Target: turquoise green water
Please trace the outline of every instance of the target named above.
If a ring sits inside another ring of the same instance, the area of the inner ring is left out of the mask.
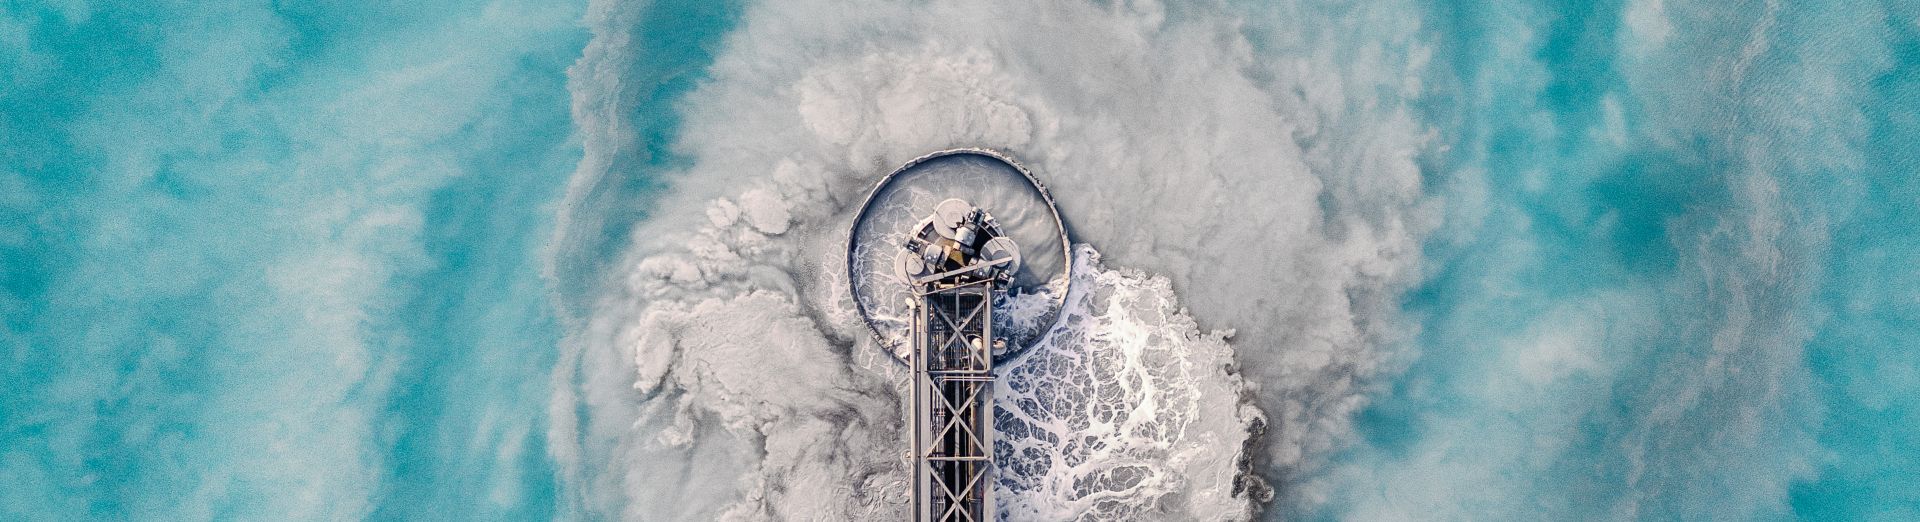
[[[1911,5],[1840,2],[1742,6],[1669,5],[1673,20],[1665,51],[1635,56],[1632,7],[1609,3],[1573,4],[1560,9],[1505,4],[1435,11],[1441,26],[1455,34],[1443,54],[1464,98],[1432,104],[1456,137],[1442,171],[1475,172],[1474,226],[1427,244],[1435,275],[1408,296],[1407,308],[1422,318],[1421,357],[1360,420],[1366,441],[1340,459],[1370,472],[1350,476],[1340,494],[1358,505],[1413,505],[1438,496],[1464,505],[1457,512],[1580,518],[1902,519],[1914,516],[1915,387],[1916,279],[1897,259],[1912,259],[1916,155],[1916,28]],[[1520,56],[1501,59],[1504,36],[1526,33],[1536,38]]]
[[[983,31],[975,47],[924,45],[909,31],[874,30],[867,46],[818,44],[817,34],[878,6],[815,9],[819,19],[733,41],[757,6],[671,0],[628,9],[538,1],[281,4],[275,2],[0,2],[0,492],[0,519],[512,519],[593,518],[595,480],[649,471],[610,468],[617,446],[594,435],[632,424],[570,399],[624,392],[576,379],[561,344],[588,327],[599,297],[622,284],[635,229],[663,214],[664,173],[727,160],[687,150],[741,150],[805,128],[781,119],[743,137],[686,132],[688,97],[761,91],[712,81],[787,70],[858,71],[859,58],[980,53],[995,87],[1108,95],[1097,81],[1154,83],[1160,71],[1212,70],[1214,63],[1106,63],[1062,72],[1022,40]],[[1330,519],[1424,516],[1476,519],[1913,519],[1920,511],[1920,161],[1920,7],[1904,2],[1645,2],[1409,3],[1373,46],[1291,34],[1288,23],[1335,26],[1359,5],[1255,2],[1170,8],[1169,26],[1223,16],[1239,20],[1248,65],[1218,64],[1273,90],[1259,99],[1329,98],[1273,80],[1316,54],[1341,56],[1329,79],[1347,100],[1389,100],[1428,138],[1410,153],[1433,226],[1418,231],[1410,281],[1392,294],[1380,370],[1363,376],[1351,426],[1297,462],[1260,469],[1277,490],[1267,516]],[[1362,102],[1346,111],[1286,120],[1303,149],[1366,150]],[[1189,114],[1235,94],[1194,83],[1191,96],[1144,99],[1137,110]],[[1117,266],[1176,267],[1149,244],[1115,234],[1106,261]],[[732,75],[709,74],[730,49],[769,45],[766,38],[792,39],[777,63],[732,62]],[[1235,345],[1261,394],[1286,389],[1264,346]],[[1020,142],[1040,173],[1069,170],[1081,158]],[[1206,287],[1173,271],[1181,297],[1209,324]],[[596,40],[624,50],[598,68],[572,71]],[[1006,102],[1080,130],[1071,106],[1039,108]],[[1168,190],[1212,178],[1207,171],[1167,168]],[[991,139],[1004,129],[955,125],[954,140]],[[1402,46],[1426,50],[1419,68],[1379,71],[1405,61]],[[1322,194],[1323,212],[1342,216],[1344,196]],[[805,74],[766,93],[819,87]],[[1418,77],[1407,93],[1370,77]],[[1321,172],[1325,191],[1363,191]],[[965,110],[977,101],[961,89],[947,102]],[[554,431],[555,413],[586,428]],[[582,168],[582,158],[610,158],[606,169]],[[809,155],[841,157],[826,139]]]
[[[555,513],[553,469],[544,447],[546,383],[559,333],[539,270],[565,174],[576,160],[563,72],[585,40],[578,5],[409,3],[349,6],[185,2],[51,5],[11,3],[0,8],[4,155],[0,157],[0,316],[4,316],[0,417],[0,514],[15,519],[340,518],[547,518]]]

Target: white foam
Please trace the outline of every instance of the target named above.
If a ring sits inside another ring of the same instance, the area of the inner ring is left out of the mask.
[[[1060,326],[1031,351],[1005,365],[995,386],[997,497],[1003,517],[1015,520],[1140,520],[1144,519],[1199,520],[1247,519],[1266,492],[1257,480],[1243,475],[1241,448],[1249,434],[1264,423],[1259,412],[1239,395],[1244,385],[1236,374],[1225,332],[1204,332],[1179,308],[1169,281],[1135,271],[1101,269],[1096,251],[1084,246],[1077,250],[1072,293]]]
[[[679,147],[695,163],[669,176],[656,213],[635,231],[615,289],[593,300],[557,378],[555,450],[594,508],[696,519],[724,513],[845,519],[899,507],[882,487],[904,477],[898,435],[900,369],[876,348],[849,310],[841,245],[853,208],[878,176],[923,152],[971,144],[1005,149],[1029,165],[1055,193],[1077,238],[1098,246],[1117,262],[1158,274],[1195,310],[1193,332],[1235,327],[1234,354],[1275,426],[1261,447],[1275,477],[1314,463],[1350,432],[1345,423],[1402,333],[1392,325],[1393,296],[1412,273],[1418,237],[1431,227],[1412,158],[1427,138],[1397,101],[1420,85],[1405,68],[1426,61],[1405,35],[1417,30],[1389,6],[1347,10],[1331,23],[1282,12],[1237,11],[1222,5],[1172,8],[1153,2],[1066,4],[1020,2],[843,4],[804,0],[753,5],[729,37],[701,87],[686,97]],[[609,100],[624,88],[617,74],[599,74],[630,58],[629,7],[596,3],[596,38],[574,76],[577,100]],[[588,146],[576,187],[613,174],[632,127],[594,102],[582,129]],[[1175,466],[1161,473],[1163,505],[1219,506],[1219,474],[1192,474]],[[1169,435],[1172,446],[1194,445],[1193,462],[1232,462],[1241,444],[1232,430],[1212,426]],[[718,335],[749,335],[752,342],[802,345],[810,357],[780,357],[778,365],[719,357]],[[785,200],[787,228],[774,237],[723,203],[756,191]],[[1217,405],[1240,384],[1212,369],[1191,373],[1195,404]],[[1122,343],[1146,351],[1187,345],[1193,361],[1215,361],[1226,344],[1196,333],[1190,344]],[[806,376],[779,391],[733,383],[755,371],[764,379]],[[776,338],[719,324],[745,319],[793,329]],[[770,450],[805,443],[824,464]],[[1286,59],[1256,58],[1255,46],[1300,50]],[[843,429],[810,426],[815,415],[831,415]],[[831,412],[790,405],[788,401],[835,405]],[[1143,311],[1173,299],[1137,297]],[[1156,287],[1159,283],[1115,283],[1115,288]],[[834,493],[851,504],[818,504]],[[1184,331],[1179,319],[1153,328]],[[712,377],[685,379],[697,367]]]

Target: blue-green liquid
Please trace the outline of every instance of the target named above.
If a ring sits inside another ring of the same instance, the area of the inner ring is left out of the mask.
[[[648,174],[693,161],[674,154],[679,100],[701,79],[741,6],[678,0],[652,5],[641,19],[633,79],[639,143],[615,176],[579,200],[590,234],[551,255],[555,216],[578,158],[566,73],[590,37],[578,22],[584,7],[505,3],[506,16],[463,2],[299,6],[117,3],[73,11],[31,2],[0,5],[0,518],[45,519],[360,517],[395,519],[576,518],[547,449],[549,387],[570,307],[593,295],[659,188]],[[1495,518],[1612,518],[1632,499],[1636,518],[1911,518],[1920,511],[1920,190],[1920,9],[1901,3],[1786,3],[1769,22],[1736,5],[1725,24],[1674,25],[1668,53],[1708,57],[1739,54],[1757,26],[1767,42],[1741,81],[1716,83],[1699,63],[1622,55],[1627,6],[1619,2],[1520,5],[1450,2],[1418,12],[1436,56],[1419,112],[1447,151],[1423,157],[1427,189],[1454,207],[1424,253],[1428,276],[1404,298],[1405,320],[1418,322],[1417,354],[1357,420],[1359,438],[1315,474],[1376,469],[1311,510],[1277,506],[1269,513],[1334,518],[1396,492],[1394,481],[1430,480],[1409,463],[1432,459],[1440,471],[1488,468],[1499,478],[1461,509]],[[1581,348],[1592,364],[1520,393],[1489,393],[1487,385],[1528,378],[1498,343],[1537,339],[1540,323],[1584,318],[1599,322],[1605,342]],[[1745,314],[1762,334],[1726,360],[1751,372],[1710,386],[1677,417],[1649,416],[1708,373],[1716,331]],[[1782,261],[1766,276],[1744,250],[1754,170],[1774,179],[1779,231],[1760,242]],[[1665,119],[1677,101],[1710,105],[1698,122]],[[1482,176],[1485,200],[1462,197],[1461,179]],[[1565,443],[1547,450],[1524,445],[1551,436]],[[1612,301],[1616,291],[1651,297]]]

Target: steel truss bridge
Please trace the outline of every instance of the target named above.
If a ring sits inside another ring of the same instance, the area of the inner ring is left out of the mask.
[[[913,319],[912,445],[914,500],[914,521],[990,521],[994,519],[991,480],[993,442],[992,429],[993,345],[992,314],[995,279],[967,280],[954,276],[916,285],[917,304]]]

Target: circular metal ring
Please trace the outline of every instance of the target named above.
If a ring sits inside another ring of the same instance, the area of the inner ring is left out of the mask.
[[[1017,318],[996,311],[995,329],[1012,333],[1008,350],[995,358],[1005,361],[1030,347],[1053,326],[1065,301],[1071,265],[1071,243],[1054,198],[1026,167],[1004,153],[984,148],[958,148],[929,153],[907,162],[877,182],[864,200],[850,227],[847,243],[849,290],[860,314],[881,347],[901,361],[909,361],[907,307],[911,306],[911,289],[894,278],[900,267],[896,254],[908,230],[948,198],[958,198],[979,206],[992,215],[1024,250],[1021,263],[1006,300],[1023,300],[1018,307],[1025,316]],[[1024,322],[1002,324],[1003,320]]]

